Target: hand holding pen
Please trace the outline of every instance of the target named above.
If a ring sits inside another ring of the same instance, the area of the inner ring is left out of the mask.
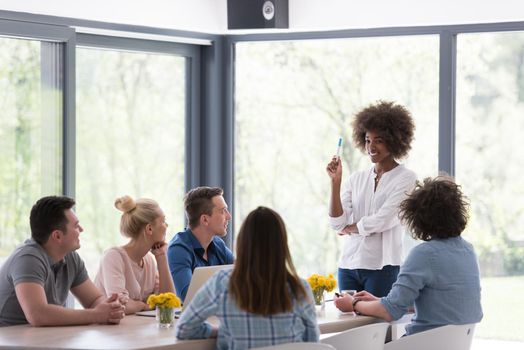
[[[342,137],[340,137],[338,141],[336,156],[337,159],[340,159],[341,154],[342,150]]]
[[[334,155],[332,159],[328,164],[326,168],[326,171],[328,175],[332,180],[333,181],[337,182],[341,182],[342,176],[342,165],[340,157],[342,150],[342,138],[339,138],[336,154]]]

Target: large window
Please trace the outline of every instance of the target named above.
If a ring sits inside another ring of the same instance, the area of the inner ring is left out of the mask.
[[[136,197],[146,197],[156,199],[164,211],[171,227],[168,232],[183,227],[183,210],[185,146],[186,58],[178,56],[80,47],[77,51],[77,75],[76,188],[77,212],[85,231],[80,254],[85,260],[90,274],[94,279],[101,253],[108,248],[126,241],[119,233],[120,212],[113,205],[115,198],[126,194]]]
[[[36,200],[42,196],[61,193],[62,174],[62,87],[61,74],[55,69],[60,65],[54,60],[59,58],[60,44],[54,43],[0,37],[0,198],[0,263],[10,254],[14,247],[30,237],[29,222],[30,209]]]
[[[186,178],[194,185],[229,167],[229,156],[234,156],[234,216],[237,230],[247,213],[259,205],[269,206],[281,213],[287,225],[292,255],[301,275],[335,272],[343,240],[330,230],[328,220],[329,181],[324,168],[336,149],[338,138],[343,137],[344,180],[349,172],[369,168],[371,162],[352,146],[350,123],[356,111],[379,100],[390,100],[405,105],[415,117],[416,130],[414,146],[404,163],[421,178],[437,175],[439,123],[439,35],[418,35],[316,40],[239,42],[235,46],[234,78],[235,154],[225,154],[223,168],[216,169],[215,155],[226,149],[217,135],[229,135],[228,126],[221,125],[223,112],[212,89],[219,88],[228,71],[223,71],[213,51],[192,45],[78,34],[68,27],[0,20],[0,58],[0,264],[13,248],[30,236],[28,216],[33,203],[43,195],[75,193],[78,215],[85,230],[80,253],[94,278],[102,251],[127,240],[118,234],[120,213],[113,206],[114,199],[125,194],[156,199],[167,214],[170,236],[184,227],[182,201]],[[524,128],[524,32],[458,34],[457,44],[456,135],[440,149],[456,150],[456,177],[471,201],[471,220],[464,235],[476,248],[481,266],[484,319],[476,328],[476,338],[511,341],[521,347],[524,339],[518,327],[524,315],[524,303],[518,293],[524,287],[524,180],[520,175],[524,153],[519,147],[519,131]],[[186,163],[191,166],[191,174],[185,174]],[[448,27],[451,33],[464,27]],[[203,67],[205,74],[201,80],[198,72]],[[74,53],[73,42],[81,43]],[[206,100],[200,101],[200,89]]]
[[[262,42],[242,43],[236,44],[235,107],[235,220],[237,228],[249,211],[260,205],[269,206],[281,213],[287,225],[292,255],[302,276],[315,272],[335,272],[343,239],[329,229],[328,216],[329,181],[324,169],[336,149],[339,136],[344,138],[343,163],[345,180],[350,171],[362,170],[371,166],[371,162],[353,147],[351,140],[350,120],[358,110],[378,100],[391,100],[406,106],[413,114],[416,124],[416,139],[405,165],[417,172],[419,178],[437,174],[438,148],[438,70],[439,44],[437,36],[398,37],[284,42]]]
[[[482,303],[485,317],[475,330],[476,337],[518,341],[524,343],[524,335],[521,330],[522,320],[524,316],[524,302],[521,295],[524,288],[524,180],[521,167],[524,162],[524,148],[520,148],[524,119],[524,33],[483,34],[458,35],[457,78],[456,172],[458,181],[471,200],[471,217],[465,237],[474,243],[481,267]],[[509,344],[502,347],[509,349]]]

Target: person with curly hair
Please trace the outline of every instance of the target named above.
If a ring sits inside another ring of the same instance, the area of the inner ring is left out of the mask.
[[[397,280],[386,297],[379,298],[365,291],[335,299],[335,305],[342,311],[375,316],[388,321],[400,319],[414,303],[415,314],[405,331],[407,335],[446,325],[455,325],[477,323],[482,320],[480,277],[477,258],[472,245],[460,236],[466,226],[468,218],[468,203],[459,186],[449,176],[440,176],[433,179],[427,177],[423,183],[418,182],[414,191],[400,204],[400,218],[410,227],[413,238],[425,241],[412,249],[401,269]]]
[[[338,281],[340,290],[367,290],[378,296],[386,296],[397,277],[402,256],[402,248],[403,230],[398,217],[398,205],[414,187],[416,180],[416,174],[397,162],[406,156],[411,147],[415,126],[409,111],[403,106],[391,102],[379,101],[356,114],[352,124],[354,142],[357,148],[368,154],[373,165],[367,170],[355,172],[349,177],[342,190],[342,161],[336,155],[325,168],[331,180],[331,194],[329,212],[331,226],[340,235],[345,237],[345,243],[338,265]]]

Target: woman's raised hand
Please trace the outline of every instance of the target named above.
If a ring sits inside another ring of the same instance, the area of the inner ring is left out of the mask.
[[[330,161],[326,167],[326,171],[328,175],[331,179],[333,181],[340,182],[342,178],[342,165],[340,157],[334,156],[331,161]]]

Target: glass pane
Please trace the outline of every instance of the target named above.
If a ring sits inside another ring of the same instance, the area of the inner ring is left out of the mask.
[[[235,162],[235,221],[237,229],[248,212],[259,205],[267,205],[281,213],[287,225],[293,258],[301,274],[336,272],[342,241],[329,227],[328,218],[329,181],[324,168],[335,152],[339,136],[344,138],[343,159],[346,179],[348,175],[347,169],[362,170],[371,166],[370,161],[352,146],[350,123],[354,114],[364,107],[379,100],[392,100],[404,105],[411,111],[416,123],[416,139],[409,157],[404,163],[421,177],[437,174],[438,104],[438,38],[434,36],[421,36],[289,42],[262,42],[238,44],[236,49],[235,114],[236,139]]]
[[[127,241],[119,233],[120,212],[112,205],[117,197],[127,194],[136,198],[145,197],[157,200],[164,211],[173,231],[183,227],[184,163],[185,125],[185,57],[81,48],[77,50],[77,124],[76,191],[78,216],[85,230],[80,253],[85,260],[90,275],[94,278],[102,251]]]
[[[0,38],[0,123],[0,264],[12,251],[14,247],[30,237],[29,216],[31,207],[41,196],[61,193],[62,143],[62,108],[61,75],[57,74],[56,68],[60,50],[60,44],[8,38]],[[54,55],[41,55],[45,46],[46,54],[52,51]]]
[[[498,346],[505,349],[524,348],[524,335],[520,329],[524,315],[524,302],[519,292],[524,290],[524,211],[524,179],[521,175],[524,161],[524,149],[519,148],[521,133],[524,127],[524,33],[475,34],[460,35],[458,39],[457,74],[457,107],[456,166],[457,178],[471,202],[471,218],[465,234],[466,239],[473,243],[479,256],[482,279],[482,301],[485,317],[475,330],[475,337],[484,339],[475,342],[491,344],[487,339],[514,341],[517,343],[502,343]]]

